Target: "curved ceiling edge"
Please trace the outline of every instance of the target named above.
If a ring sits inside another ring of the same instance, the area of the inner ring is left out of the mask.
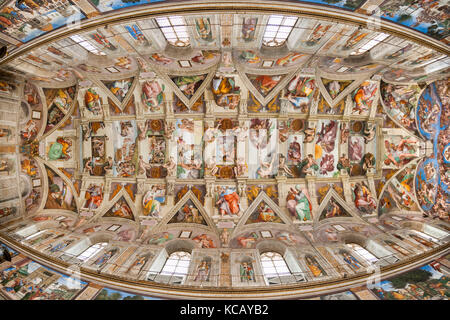
[[[71,30],[69,27],[62,27],[53,32],[41,36],[22,45],[0,61],[0,65],[7,63],[17,57],[41,46],[79,32],[92,30],[100,26],[133,19],[152,17],[171,14],[190,14],[202,12],[218,13],[222,12],[249,13],[265,13],[292,14],[301,17],[313,17],[331,21],[344,22],[350,24],[355,24],[361,26],[367,26],[368,17],[364,15],[342,9],[328,8],[325,12],[323,6],[300,3],[272,2],[264,1],[245,3],[225,0],[221,3],[202,2],[186,3],[155,4],[150,7],[141,7],[119,10],[104,14],[98,18],[90,19],[86,21],[81,21],[80,28]],[[428,47],[444,54],[449,55],[450,51],[447,45],[422,33],[386,20],[380,19],[377,31],[384,32],[407,39]]]
[[[23,254],[27,257],[63,273],[81,276],[82,280],[93,281],[121,290],[163,298],[201,299],[297,299],[334,293],[349,289],[349,288],[379,281],[424,265],[441,256],[447,255],[450,251],[450,242],[407,260],[381,268],[380,278],[374,279],[375,275],[367,273],[329,281],[325,280],[319,283],[294,285],[269,288],[265,287],[258,287],[243,289],[222,288],[218,290],[210,288],[183,286],[178,287],[159,283],[150,283],[110,275],[100,274],[94,271],[81,268],[79,274],[69,264],[61,260],[43,254],[31,248],[22,246],[15,240],[0,232],[0,241]]]

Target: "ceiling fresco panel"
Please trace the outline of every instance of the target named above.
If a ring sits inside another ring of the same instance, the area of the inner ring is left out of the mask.
[[[429,262],[448,248],[449,217],[448,176],[449,131],[448,56],[445,47],[447,10],[441,2],[379,1],[382,29],[350,23],[353,19],[370,17],[372,1],[288,1],[285,8],[303,7],[309,16],[262,10],[262,4],[254,3],[256,10],[244,12],[237,3],[235,10],[214,11],[209,5],[182,12],[188,1],[84,1],[87,16],[80,30],[32,30],[21,25],[40,22],[31,15],[45,18],[55,5],[68,2],[35,3],[25,0],[20,8],[8,12],[16,3],[6,1],[0,11],[0,39],[18,29],[26,35],[14,37],[24,43],[0,61],[0,239],[20,251],[38,250],[44,266],[48,256],[54,265],[74,263],[89,270],[91,279],[79,291],[56,290],[59,274],[46,270],[49,285],[40,292],[48,299],[64,291],[66,299],[148,299],[158,286],[158,297],[172,298],[187,294],[191,297],[252,297],[263,289],[267,298],[285,298],[287,285],[296,299],[319,295],[318,290],[327,290],[327,299],[419,297],[390,287],[384,279]],[[13,257],[16,270],[2,267],[7,277],[15,275],[28,281],[46,268]],[[387,12],[399,13],[388,18],[425,34],[420,41],[400,28],[394,33],[384,19]],[[380,265],[383,280],[377,288],[355,288]],[[8,294],[11,283],[0,283],[0,294],[13,299],[29,298],[22,289]],[[333,289],[337,280],[345,286],[344,294]],[[176,7],[178,18],[162,12]],[[318,6],[325,11],[320,18],[313,16]],[[170,31],[160,25],[171,22]],[[84,251],[93,254],[82,261]],[[285,270],[273,276],[277,266]],[[347,22],[337,15],[346,12]],[[103,287],[105,278],[113,288]]]

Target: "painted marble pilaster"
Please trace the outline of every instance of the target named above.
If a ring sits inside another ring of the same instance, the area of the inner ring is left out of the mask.
[[[314,144],[315,139],[314,138],[311,142],[305,143],[304,142],[305,151],[303,157],[304,160],[309,154],[315,155],[315,142]],[[317,135],[317,121],[315,120],[309,120],[308,119],[306,128],[310,128],[315,130]]]
[[[352,200],[352,192],[350,184],[349,177],[347,176],[342,176],[341,179],[343,185],[344,193],[344,197],[346,202],[350,203],[354,202]]]
[[[318,199],[316,191],[316,178],[312,176],[306,176],[307,185],[307,189],[310,197],[312,209],[312,216],[314,217],[318,214],[319,214],[317,211],[319,207]]]

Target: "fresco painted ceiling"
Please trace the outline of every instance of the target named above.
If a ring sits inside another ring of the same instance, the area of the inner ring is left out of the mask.
[[[117,10],[141,8],[145,6],[172,4],[182,1],[151,0],[147,1],[99,0],[92,1],[82,0],[72,2],[68,0],[48,1],[25,1],[21,2],[2,0],[2,18],[0,22],[2,33],[8,37],[24,43],[61,27],[69,20],[82,19],[98,19],[103,15]],[[444,1],[428,1],[412,0],[408,1],[396,0],[375,1],[371,0],[348,0],[342,1],[322,0],[300,1],[286,1],[295,4],[311,4],[325,8],[336,8],[396,23],[441,41],[448,42],[449,30],[449,13],[448,4]]]
[[[105,1],[46,1],[42,3],[26,0],[15,10],[15,2],[4,4],[0,16],[2,39],[11,51],[0,66],[0,149],[1,167],[0,234],[62,261],[72,261],[81,243],[107,241],[106,256],[98,256],[81,265],[103,273],[147,281],[160,253],[176,248],[191,251],[193,261],[218,273],[207,285],[225,287],[244,287],[241,269],[250,265],[261,274],[259,251],[288,250],[296,264],[289,266],[304,274],[302,282],[336,279],[358,273],[370,264],[348,244],[357,243],[375,254],[383,267],[448,244],[449,124],[448,57],[446,47],[448,17],[446,5],[438,2],[409,2],[385,1],[380,5],[381,17],[425,33],[423,43],[366,26],[333,22],[323,17],[316,18],[282,14],[228,12],[192,13],[108,22],[52,38],[75,15],[81,15],[83,25],[124,8],[134,9],[161,5],[167,1],[135,2]],[[315,5],[326,5],[329,10],[347,10],[366,15],[371,1],[310,1]],[[127,263],[147,252],[144,269],[137,270]],[[228,264],[231,280],[223,280],[215,266]],[[193,266],[184,285],[195,286],[197,269]],[[254,279],[253,287],[268,285]],[[40,230],[40,236],[27,238]]]

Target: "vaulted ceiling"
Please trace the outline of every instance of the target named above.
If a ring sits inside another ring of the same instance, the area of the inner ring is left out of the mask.
[[[8,55],[0,61],[1,157],[2,188],[0,221],[5,236],[23,240],[16,232],[34,226],[34,230],[51,230],[53,240],[105,239],[121,254],[142,244],[149,250],[201,250],[211,250],[211,257],[224,251],[232,256],[292,247],[299,262],[309,253],[334,270],[327,279],[339,279],[343,268],[336,260],[338,249],[351,242],[372,246],[378,254],[395,253],[386,243],[414,229],[439,239],[438,247],[447,245],[449,164],[448,9],[445,3],[385,1],[374,7],[376,1],[251,1],[245,4],[229,1],[213,5],[199,1],[55,1],[24,1],[20,5],[13,1],[4,2],[0,11],[0,41],[8,47]],[[411,249],[412,257],[424,251]],[[23,241],[24,247],[38,247]]]

